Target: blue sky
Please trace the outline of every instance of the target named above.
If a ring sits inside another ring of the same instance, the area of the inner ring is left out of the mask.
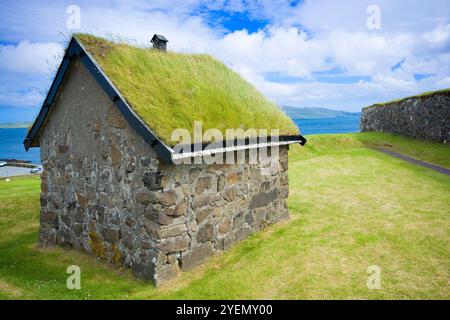
[[[169,49],[182,52],[208,53],[221,60],[258,88],[265,96],[281,105],[304,107],[323,107],[357,112],[366,105],[427,91],[450,87],[450,3],[446,0],[411,1],[399,0],[309,0],[299,1],[229,0],[223,1],[193,0],[151,1],[130,0],[72,1],[25,1],[0,1],[0,123],[30,121],[38,111],[61,59],[63,50],[72,32],[87,32],[102,36],[120,38],[139,45],[149,46],[149,40],[154,33],[164,34],[169,40]],[[370,5],[377,5],[380,28],[368,28],[367,21],[374,17]],[[79,30],[69,23],[74,16],[70,5],[76,5],[80,13]]]

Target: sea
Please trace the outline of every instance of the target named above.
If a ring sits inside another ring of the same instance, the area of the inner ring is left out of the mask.
[[[300,129],[302,135],[321,134],[344,133],[359,132],[359,115],[353,115],[351,116],[340,116],[332,118],[310,119],[293,119],[296,124]],[[26,128],[0,128],[0,160],[13,159],[27,161],[36,164],[40,164],[39,148],[31,148],[27,153],[24,148],[23,143],[27,130]]]
[[[327,134],[346,133],[359,132],[359,122],[360,118],[359,113],[352,115],[340,116],[332,118],[310,119],[292,119],[295,123],[300,129],[302,135],[321,134]]]
[[[36,164],[40,164],[40,159],[39,148],[31,148],[27,153],[24,148],[23,142],[26,136],[27,128],[0,128],[0,160],[9,160],[11,159],[27,161]]]

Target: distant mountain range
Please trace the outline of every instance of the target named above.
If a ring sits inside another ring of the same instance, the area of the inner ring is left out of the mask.
[[[332,110],[324,108],[300,107],[283,106],[282,109],[293,119],[321,119],[343,117],[360,117],[360,112],[349,112],[336,110]]]
[[[28,122],[20,122],[18,123],[0,123],[0,127],[1,129],[8,128],[27,128],[32,124]]]

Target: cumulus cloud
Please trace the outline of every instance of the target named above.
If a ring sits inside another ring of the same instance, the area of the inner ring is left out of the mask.
[[[219,58],[279,104],[301,106],[320,106],[338,109],[357,110],[367,104],[449,86],[450,62],[450,7],[446,0],[412,1],[376,1],[381,10],[382,30],[368,30],[366,26],[367,8],[373,2],[368,0],[306,0],[302,2],[249,0],[225,1],[190,0],[184,1],[92,1],[82,0],[77,2],[81,10],[81,31],[122,38],[139,45],[148,45],[152,33],[159,33],[168,36],[170,49],[183,52],[209,53]],[[32,1],[11,2],[4,4],[0,16],[0,41],[9,43],[0,46],[0,70],[16,83],[17,91],[10,85],[0,85],[0,105],[4,102],[26,105],[43,97],[50,81],[52,68],[58,61],[57,57],[70,33],[66,26],[66,7],[72,3],[68,1],[51,2],[48,6]],[[238,13],[265,23],[265,27],[252,32],[244,28],[229,31],[220,26],[220,16],[214,14],[221,11],[223,15]],[[25,78],[26,85],[19,83]]]
[[[57,43],[31,43],[26,40],[14,45],[0,45],[0,70],[10,73],[16,73],[38,75],[47,74],[53,70],[60,59],[63,51],[62,45]]]

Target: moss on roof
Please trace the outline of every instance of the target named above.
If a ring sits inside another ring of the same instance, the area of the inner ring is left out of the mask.
[[[86,34],[75,34],[76,38],[94,58],[125,98],[130,106],[145,123],[168,145],[175,145],[171,140],[172,131],[178,128],[188,129],[192,135],[194,121],[202,121],[203,131],[212,128],[218,128],[225,137],[225,129],[280,129],[280,135],[294,135],[299,134],[298,128],[287,115],[273,103],[264,98],[254,87],[220,62],[207,54],[186,54],[171,52],[163,52],[154,49],[137,47],[122,43],[116,43]]]
[[[364,107],[363,109],[369,108],[377,106],[388,106],[392,104],[398,103],[409,99],[418,98],[422,98],[432,96],[437,94],[441,94],[450,95],[450,88],[446,89],[425,92],[415,95],[406,97],[399,99],[389,101],[381,103],[377,103],[369,106]]]

